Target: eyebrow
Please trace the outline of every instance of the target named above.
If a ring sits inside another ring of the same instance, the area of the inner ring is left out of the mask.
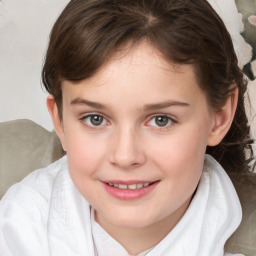
[[[158,103],[150,104],[146,104],[143,108],[144,111],[150,111],[155,110],[162,109],[174,106],[188,107],[189,105],[188,103],[177,101],[167,101]],[[102,104],[95,102],[90,101],[85,99],[79,98],[77,98],[71,101],[71,105],[86,105],[94,108],[101,109],[106,109],[106,106]]]
[[[100,109],[104,109],[105,107],[105,106],[99,103],[90,101],[88,100],[83,99],[79,98],[77,98],[71,101],[71,105],[87,105],[94,108]]]
[[[176,101],[165,101],[167,102],[162,102],[153,104],[149,104],[145,105],[143,109],[145,110],[143,111],[149,111],[161,109],[170,107],[175,106],[188,107],[189,105],[188,103]]]

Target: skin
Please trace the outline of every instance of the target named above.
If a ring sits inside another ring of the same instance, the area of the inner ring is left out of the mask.
[[[144,42],[121,56],[115,55],[91,78],[75,83],[68,81],[62,82],[63,106],[63,120],[60,120],[54,98],[50,95],[47,101],[48,107],[56,130],[61,140],[64,149],[67,153],[70,175],[76,187],[95,209],[96,220],[108,233],[125,247],[129,253],[136,254],[154,246],[162,240],[179,221],[187,209],[197,186],[202,172],[206,145],[216,146],[226,134],[231,124],[235,111],[237,99],[237,90],[228,98],[224,106],[217,111],[213,111],[208,105],[205,95],[198,86],[195,74],[192,65],[176,66],[165,61],[157,50],[148,43]],[[148,193],[139,198],[130,200],[118,199],[107,192],[103,182],[111,180],[126,182],[133,180],[140,181],[158,181],[157,185]],[[101,115],[104,119],[100,125],[93,125],[90,118],[90,114]],[[159,115],[167,119],[162,128],[156,120]]]

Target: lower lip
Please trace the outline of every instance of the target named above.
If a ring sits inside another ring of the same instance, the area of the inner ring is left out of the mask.
[[[158,184],[160,182],[158,182],[153,183],[153,184],[143,188],[134,190],[126,189],[121,189],[114,187],[111,186],[103,182],[105,190],[112,196],[118,199],[125,200],[133,200],[141,198],[146,195],[150,193]]]

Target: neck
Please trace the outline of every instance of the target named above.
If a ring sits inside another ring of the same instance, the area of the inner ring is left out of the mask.
[[[157,245],[174,227],[179,221],[182,217],[186,211],[190,203],[191,199],[190,197],[182,206],[170,215],[161,220],[150,225],[145,227],[137,228],[122,227],[113,225],[107,221],[100,215],[95,211],[95,220],[104,228],[107,233],[111,236],[125,248],[129,254],[134,255],[138,254]]]

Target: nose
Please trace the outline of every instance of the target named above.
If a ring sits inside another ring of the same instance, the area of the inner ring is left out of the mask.
[[[140,166],[144,164],[146,160],[146,155],[143,149],[143,146],[141,142],[140,137],[136,132],[131,129],[126,128],[115,132],[113,136],[111,141],[111,145],[109,155],[109,160],[111,164],[123,169],[128,169]]]

